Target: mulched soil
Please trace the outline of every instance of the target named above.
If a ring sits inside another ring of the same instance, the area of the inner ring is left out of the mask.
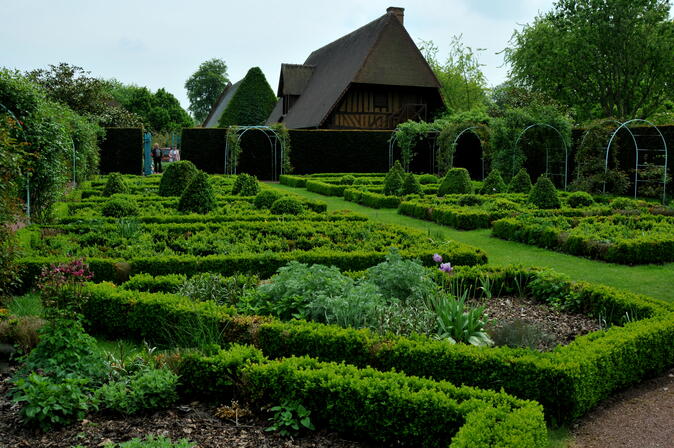
[[[493,336],[494,332],[508,323],[519,321],[535,326],[539,335],[535,348],[542,351],[552,350],[555,346],[570,344],[577,336],[601,329],[596,319],[580,314],[565,313],[554,309],[531,298],[509,297],[494,297],[486,303],[485,311],[489,318],[495,321],[487,327],[488,333]],[[473,306],[485,303],[471,302]]]
[[[78,444],[90,448],[101,447],[107,442],[125,442],[135,437],[144,438],[149,435],[169,437],[174,441],[185,438],[194,443],[198,448],[244,447],[257,448],[266,447],[307,448],[313,447],[346,448],[367,447],[368,445],[342,439],[337,435],[321,431],[311,432],[299,439],[288,439],[264,430],[268,422],[252,417],[239,419],[238,425],[234,420],[215,418],[216,408],[199,403],[185,404],[149,415],[128,417],[115,417],[98,414],[90,416],[83,422],[45,433],[23,426],[17,407],[6,397],[9,389],[8,376],[0,376],[0,448],[69,448]]]
[[[570,446],[574,448],[674,448],[674,369],[664,375],[644,382],[627,390],[614,395],[602,402],[580,422],[573,429],[574,442]]]

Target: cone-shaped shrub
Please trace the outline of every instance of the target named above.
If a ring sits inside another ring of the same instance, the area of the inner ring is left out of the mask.
[[[182,160],[170,164],[166,169],[160,181],[159,188],[159,196],[180,196],[193,178],[197,174],[198,170],[192,162],[186,160]]]
[[[280,192],[273,190],[264,190],[257,194],[254,200],[254,204],[256,208],[260,209],[264,208],[269,209],[274,202],[282,196]]]
[[[553,184],[548,177],[541,175],[529,194],[529,201],[539,208],[544,209],[555,209],[561,207],[561,203],[557,193],[557,191]]]
[[[508,193],[520,193],[529,194],[531,190],[532,186],[531,180],[529,175],[527,171],[523,168],[512,178],[508,188]]]
[[[403,195],[413,194],[417,194],[421,195],[423,192],[421,185],[416,177],[413,173],[408,173],[405,177],[403,185]]]
[[[111,196],[114,194],[125,194],[129,193],[129,189],[123,178],[121,174],[117,172],[112,172],[114,173],[109,174],[106,184],[103,191],[103,196]]]
[[[473,188],[468,171],[464,168],[452,168],[447,173],[441,183],[438,192],[438,196],[444,196],[448,194],[473,194]]]
[[[400,196],[403,190],[404,178],[405,173],[399,161],[396,160],[394,166],[390,169],[385,178],[384,183],[384,187],[383,194],[390,196]]]
[[[489,174],[484,180],[482,188],[480,191],[480,194],[491,194],[504,193],[507,191],[507,187],[498,169],[493,169]]]
[[[178,205],[178,210],[182,212],[191,213],[196,213],[205,214],[215,209],[216,205],[215,196],[207,174],[203,172],[198,172],[181,195]]]
[[[249,196],[253,196],[257,195],[260,191],[260,187],[256,177],[245,173],[242,173],[237,176],[234,184],[232,190],[232,195]]]

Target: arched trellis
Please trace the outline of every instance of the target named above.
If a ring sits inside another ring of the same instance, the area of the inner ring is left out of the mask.
[[[578,150],[583,149],[586,139],[592,130],[600,126],[604,123],[615,123],[619,127],[622,123],[617,120],[607,120],[601,123],[598,123],[586,129],[584,133],[578,146],[577,145]],[[579,180],[581,173],[579,169],[576,169],[577,174],[576,177]],[[631,131],[627,130],[631,133]]]
[[[668,150],[666,140],[657,126],[653,123],[647,120],[641,119],[631,119],[621,124],[612,134],[607,145],[605,156],[605,175],[608,171],[608,164],[611,145],[620,130],[624,128],[629,132],[633,142],[635,150],[635,166],[634,189],[634,198],[636,199],[638,193],[639,177],[639,169],[644,166],[640,162],[640,155],[648,153],[659,153],[664,156],[664,165],[655,165],[664,169],[662,181],[663,193],[663,204],[666,200],[666,189],[668,161]],[[637,142],[637,137],[628,126],[637,122],[644,123],[655,129],[663,144],[663,148],[640,148]],[[606,183],[604,180],[603,190],[605,193]]]
[[[272,180],[278,180],[279,176],[283,174],[283,160],[285,152],[285,143],[276,130],[268,126],[230,126],[227,131],[225,152],[224,171],[225,174],[236,174],[236,170],[238,161],[238,154],[232,154],[233,149],[230,145],[230,131],[236,134],[235,146],[239,148],[241,139],[248,131],[259,131],[264,133],[268,140],[272,153]]]
[[[31,196],[30,191],[30,182],[31,172],[28,170],[26,178],[26,217],[30,222],[31,212],[31,205],[30,200]],[[8,108],[4,104],[0,103],[0,107],[10,115],[19,126],[22,131],[24,131],[23,125],[13,112]]]
[[[567,143],[560,131],[555,127],[549,124],[545,123],[536,123],[526,127],[526,128],[522,130],[515,141],[514,147],[516,150],[521,139],[525,134],[529,130],[535,127],[544,127],[549,128],[555,131],[560,138],[561,141],[564,148],[565,155],[564,160],[564,171],[563,175],[564,179],[564,189],[566,190],[568,183],[568,155],[569,151]],[[548,175],[549,165],[549,154],[546,146],[546,169],[545,174]],[[515,152],[513,152],[513,170],[512,175],[515,176]]]
[[[432,145],[431,150],[431,171],[435,173],[436,169],[436,160],[435,156],[437,148],[437,137],[441,131],[435,130],[428,130],[423,133],[423,137],[426,139],[431,138]],[[392,132],[392,136],[389,140],[389,150],[388,154],[389,158],[389,170],[392,168],[395,162],[394,157],[394,148],[398,140],[398,136],[395,130]],[[410,166],[407,166],[403,168],[408,171]]]
[[[485,167],[484,148],[482,148],[482,141],[480,135],[474,130],[479,129],[486,128],[486,125],[479,125],[477,126],[471,126],[464,129],[459,132],[452,143],[453,150],[452,155],[451,162],[451,166],[453,166],[453,159],[456,152],[456,146],[459,140],[464,134],[469,132],[476,136],[480,140],[481,144],[481,159],[480,157],[481,165],[481,179],[485,179]]]

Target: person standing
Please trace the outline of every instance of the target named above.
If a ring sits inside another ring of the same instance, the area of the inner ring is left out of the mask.
[[[152,156],[154,163],[154,172],[157,173],[162,173],[161,166],[162,153],[158,143],[155,143],[152,152]]]

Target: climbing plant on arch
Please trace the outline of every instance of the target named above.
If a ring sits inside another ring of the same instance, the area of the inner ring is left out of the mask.
[[[289,155],[290,151],[290,140],[287,128],[281,124],[277,124],[270,126],[231,126],[227,127],[225,153],[224,174],[236,174],[241,152],[241,140],[244,135],[249,132],[262,132],[267,138],[272,155],[271,160],[271,174],[272,180],[278,180],[280,175],[291,171]]]
[[[401,151],[401,161],[405,170],[409,171],[411,162],[416,154],[413,151],[416,145],[424,139],[428,139],[431,145],[432,171],[435,171],[435,151],[436,139],[444,122],[440,121],[436,121],[429,123],[423,121],[419,122],[410,121],[398,124],[389,141],[389,169],[394,165],[394,146],[397,145]]]
[[[490,130],[488,117],[483,120],[462,120],[453,122],[448,121],[446,125],[441,131],[438,137],[438,152],[437,159],[440,172],[444,172],[455,166],[455,156],[457,153],[459,143],[462,137],[468,134],[474,135],[479,141],[481,150],[480,158],[480,179],[485,178],[485,158],[489,151],[490,137]],[[477,177],[471,174],[472,179]]]

